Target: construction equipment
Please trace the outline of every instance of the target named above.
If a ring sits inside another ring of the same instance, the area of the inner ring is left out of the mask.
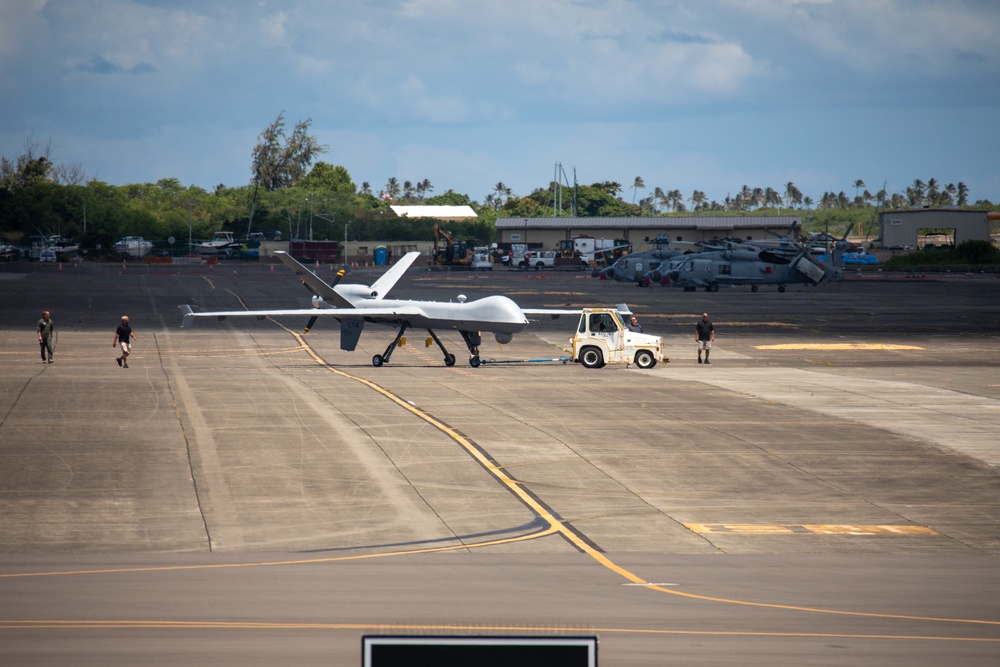
[[[457,266],[470,267],[474,258],[474,244],[464,241],[455,241],[451,233],[441,228],[439,224],[435,223],[433,230],[434,235],[433,264],[439,266]]]

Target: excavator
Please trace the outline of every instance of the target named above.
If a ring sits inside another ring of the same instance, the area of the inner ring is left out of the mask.
[[[441,228],[436,222],[433,229],[434,237],[434,243],[433,264],[439,266],[454,266],[469,267],[473,261],[474,253],[474,244],[464,241],[455,241],[451,233]]]

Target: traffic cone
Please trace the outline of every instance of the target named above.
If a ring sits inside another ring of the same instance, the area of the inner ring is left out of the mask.
[[[270,266],[270,273],[272,273],[274,272],[274,268],[273,264],[271,265]]]
[[[61,271],[63,270],[63,266],[62,263],[59,263],[58,267],[58,271],[62,272]]]

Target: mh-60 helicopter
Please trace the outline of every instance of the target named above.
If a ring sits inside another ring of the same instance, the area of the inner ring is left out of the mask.
[[[807,284],[815,286],[827,281],[841,279],[842,271],[833,264],[822,261],[810,252],[807,247],[795,239],[794,228],[774,243],[760,242],[731,242],[703,252],[684,255],[664,261],[649,273],[650,281],[694,291],[699,287],[711,292],[717,291],[721,285],[750,285],[753,292],[757,292],[760,285],[776,285],[779,292],[784,292],[787,284]],[[850,232],[850,227],[843,239],[837,242],[837,247],[846,242],[846,237]]]

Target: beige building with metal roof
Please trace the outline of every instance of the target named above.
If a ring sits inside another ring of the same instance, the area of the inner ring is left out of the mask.
[[[879,216],[879,237],[884,248],[891,249],[924,247],[920,237],[942,234],[947,237],[956,245],[968,240],[979,240],[990,241],[990,225],[987,211],[968,211],[957,209],[921,209],[883,211]]]
[[[772,232],[783,236],[794,224],[801,224],[801,215],[785,216],[710,216],[628,217],[564,217],[542,218],[498,218],[496,222],[497,243],[504,247],[511,244],[527,244],[529,248],[556,248],[560,241],[585,236],[596,238],[623,239],[639,245],[663,234],[673,242],[701,242],[731,237],[749,240],[773,239]]]

